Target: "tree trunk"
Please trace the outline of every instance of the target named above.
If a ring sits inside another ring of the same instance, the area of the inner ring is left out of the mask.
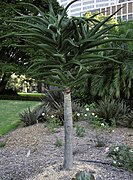
[[[71,94],[69,89],[66,89],[64,93],[64,122],[65,138],[64,155],[64,163],[63,165],[64,169],[71,169],[73,165],[73,145],[72,141],[73,137],[73,131],[72,114],[71,98]]]
[[[4,73],[0,82],[0,95],[2,91],[3,92],[5,89],[8,81],[11,75],[12,74],[6,75],[8,74]]]

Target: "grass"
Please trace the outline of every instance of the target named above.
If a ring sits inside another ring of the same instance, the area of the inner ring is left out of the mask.
[[[38,102],[34,101],[25,101],[9,100],[0,100],[0,136],[5,134],[11,130],[15,128],[19,125],[21,124],[21,122],[19,118],[19,113],[25,111],[23,110],[29,107],[32,108],[38,104],[39,104]]]

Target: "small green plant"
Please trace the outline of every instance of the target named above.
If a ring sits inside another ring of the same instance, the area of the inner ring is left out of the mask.
[[[55,146],[60,147],[63,145],[62,140],[58,138],[57,137],[55,144]]]
[[[85,128],[78,125],[76,127],[76,135],[79,137],[84,137],[85,135]]]
[[[0,141],[0,148],[5,147],[6,143],[6,141]]]
[[[91,123],[94,129],[95,128],[99,128],[103,129],[108,128],[108,125],[103,118],[99,118],[95,113],[91,113]]]
[[[100,137],[96,136],[96,147],[104,147],[105,145],[104,141],[103,140],[102,141]]]
[[[51,117],[49,117],[46,124],[45,123],[45,127],[47,127],[50,132],[54,133],[56,130],[58,128],[62,125],[60,119],[59,119],[55,117],[53,116],[55,115],[51,115]]]
[[[117,126],[116,119],[115,118],[111,118],[110,120],[111,122],[111,126],[112,128],[116,128]]]
[[[71,179],[74,180],[95,180],[94,175],[92,173],[85,171],[81,171],[77,173],[75,178]]]
[[[133,171],[133,149],[125,145],[119,145],[117,146],[118,145],[114,146],[109,150],[108,156],[112,158],[113,160],[113,165],[118,167],[122,167],[130,171]]]

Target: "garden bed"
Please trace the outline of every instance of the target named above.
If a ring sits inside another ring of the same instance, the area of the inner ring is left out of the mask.
[[[60,180],[71,180],[78,171],[84,170],[91,171],[94,175],[97,180],[129,180],[133,179],[133,173],[127,171],[119,168],[113,167],[111,164],[111,159],[107,157],[106,150],[109,147],[116,144],[125,144],[133,148],[133,129],[122,128],[110,129],[98,130],[91,128],[88,122],[79,122],[80,126],[84,126],[86,133],[84,137],[77,137],[74,128],[74,165],[71,171],[65,171],[62,169],[63,157],[63,146],[57,147],[56,144],[58,138],[63,142],[64,136],[64,131],[63,127],[57,129],[55,133],[50,133],[47,128],[44,128],[44,124],[39,124],[24,128],[19,128],[5,136],[1,137],[1,141],[6,141],[6,146],[0,149],[0,176],[2,180]],[[104,146],[100,147],[97,146],[97,140],[96,136],[97,137],[104,142]]]

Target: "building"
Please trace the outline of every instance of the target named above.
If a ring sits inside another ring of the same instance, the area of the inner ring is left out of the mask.
[[[115,14],[115,18],[118,19],[120,19],[124,21],[131,20],[133,20],[133,1],[125,1],[127,2],[122,2],[115,5],[110,6],[106,7],[100,9],[100,12],[104,12],[103,13],[105,16],[110,15],[118,10],[119,10],[118,13]]]
[[[118,0],[78,0],[78,1],[74,3],[69,7],[68,14],[70,16],[80,16],[86,12],[89,11],[93,12],[94,11],[99,11],[100,9],[101,8],[113,5],[118,3],[120,1]],[[58,0],[58,1],[60,4],[61,5],[65,7],[66,5],[72,1],[73,0]]]
[[[94,12],[98,11],[99,12],[104,12],[105,15],[109,15],[111,14],[121,7],[123,7],[116,15],[115,17],[118,18],[120,17],[121,18],[124,20],[132,19],[133,17],[133,0],[78,0],[78,1],[72,4],[69,8],[68,12],[68,16],[81,16],[87,12]],[[72,1],[73,0],[58,0],[60,4],[61,5],[65,7],[66,5]]]

